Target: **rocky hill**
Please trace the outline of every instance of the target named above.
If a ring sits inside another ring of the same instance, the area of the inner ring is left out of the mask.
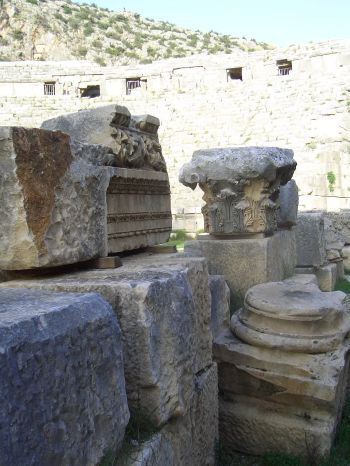
[[[168,22],[153,20],[128,11],[117,12],[87,4],[80,5],[68,0],[0,0],[0,61],[25,60],[62,60],[77,59],[92,60],[102,65],[111,64],[149,63],[158,59],[185,56],[198,53],[230,53],[236,49],[251,51],[272,48],[269,44],[258,42],[254,39],[239,38],[221,34],[213,31],[206,33],[180,28]]]

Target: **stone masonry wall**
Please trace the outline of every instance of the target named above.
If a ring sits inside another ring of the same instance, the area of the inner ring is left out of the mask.
[[[0,125],[39,126],[43,120],[62,114],[115,102],[127,106],[133,114],[151,113],[159,116],[161,123],[159,134],[170,177],[172,196],[172,210],[175,217],[174,228],[183,227],[194,230],[202,227],[200,209],[202,203],[199,190],[193,194],[177,182],[179,168],[190,158],[194,150],[215,147],[251,145],[288,147],[294,150],[298,166],[295,176],[300,192],[300,209],[325,209],[332,211],[350,207],[350,141],[348,136],[350,127],[350,90],[349,85],[350,57],[350,40],[300,46],[292,46],[285,50],[280,50],[217,56],[194,56],[181,59],[174,59],[136,67],[103,68],[84,62],[45,63],[29,62],[13,64],[5,63],[0,65]],[[102,96],[92,99],[78,97],[80,90],[87,86],[99,84]],[[126,94],[126,78],[141,78],[147,81],[129,95]],[[292,61],[292,69],[288,75],[279,75],[276,63],[280,58]],[[43,96],[43,82],[56,81],[56,96]],[[242,80],[230,79],[226,70],[242,66]]]

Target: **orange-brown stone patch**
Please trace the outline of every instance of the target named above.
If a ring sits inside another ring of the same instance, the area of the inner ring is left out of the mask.
[[[69,168],[73,159],[69,143],[69,136],[59,131],[50,131],[36,128],[30,129],[17,127],[12,129],[12,137],[16,155],[17,176],[22,189],[28,227],[32,233],[39,255],[46,254],[45,236],[51,221],[51,215],[55,200],[55,191],[61,179]]]

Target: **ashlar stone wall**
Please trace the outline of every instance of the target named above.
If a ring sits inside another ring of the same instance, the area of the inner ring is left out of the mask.
[[[190,158],[194,150],[215,147],[251,145],[288,147],[293,149],[298,163],[295,179],[299,187],[300,209],[325,209],[331,211],[350,208],[350,144],[348,135],[350,128],[350,96],[349,85],[350,57],[350,41],[335,41],[292,47],[281,50],[214,56],[194,56],[181,59],[173,59],[135,67],[102,68],[88,62],[43,62],[3,63],[0,67],[0,124],[7,125],[39,126],[43,120],[62,114],[114,102],[127,106],[133,114],[149,113],[159,115],[161,122],[159,134],[170,177],[172,196],[172,210],[175,217],[174,228],[185,227],[193,231],[202,227],[200,211],[202,203],[200,191],[190,195],[187,189],[178,183],[179,168]],[[101,96],[91,99],[79,97],[83,88],[99,84]],[[293,68],[283,76],[277,66],[277,60],[288,60]],[[55,96],[43,96],[44,82],[55,82]],[[127,94],[127,79],[140,80],[140,86]],[[231,79],[229,70],[242,68],[242,79]]]

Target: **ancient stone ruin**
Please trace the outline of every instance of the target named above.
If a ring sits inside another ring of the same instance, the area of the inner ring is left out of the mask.
[[[171,229],[170,190],[168,175],[157,133],[160,121],[149,115],[133,117],[126,108],[114,105],[49,119],[40,128],[0,127],[0,329],[0,394],[4,405],[0,415],[0,465],[98,466],[106,454],[112,454],[116,466],[214,466],[217,443],[230,450],[259,455],[272,450],[307,456],[311,449],[316,459],[328,455],[339,423],[349,384],[349,352],[350,308],[345,293],[333,291],[333,277],[326,293],[325,272],[341,276],[345,241],[340,240],[340,229],[346,235],[346,222],[334,217],[328,236],[324,234],[324,214],[298,214],[298,188],[292,178],[296,167],[292,150],[275,147],[233,147],[197,151],[180,172],[180,182],[193,189],[198,185],[204,193],[204,232],[185,244],[184,253],[164,254],[164,246],[152,247],[168,240]],[[135,423],[140,437],[127,428]],[[148,437],[142,438],[143,425],[147,424]]]
[[[191,162],[184,165],[180,173],[180,181],[193,189],[198,185],[204,192],[203,198],[206,203],[202,210],[207,233],[185,244],[185,254],[191,256],[203,256],[207,259],[210,273],[224,275],[231,292],[231,316],[230,329],[223,329],[214,335],[213,352],[219,371],[219,440],[229,449],[260,455],[269,451],[282,451],[308,458],[310,454],[319,459],[329,454],[345,401],[349,379],[348,359],[350,316],[345,294],[341,292],[322,292],[319,287],[324,284],[317,269],[299,267],[304,264],[324,265],[326,258],[325,241],[320,248],[320,214],[300,214],[302,221],[297,218],[298,197],[296,184],[291,178],[295,168],[292,151],[275,148],[238,148],[216,149],[194,152]],[[313,244],[305,246],[306,241]]]
[[[148,115],[133,119],[125,107],[109,106],[48,122],[42,126],[56,130],[9,127],[0,127],[0,189],[2,221],[0,227],[0,268],[4,270],[19,270],[70,264],[127,250],[154,245],[168,240],[171,229],[170,194],[168,175],[157,136],[159,120]]]

